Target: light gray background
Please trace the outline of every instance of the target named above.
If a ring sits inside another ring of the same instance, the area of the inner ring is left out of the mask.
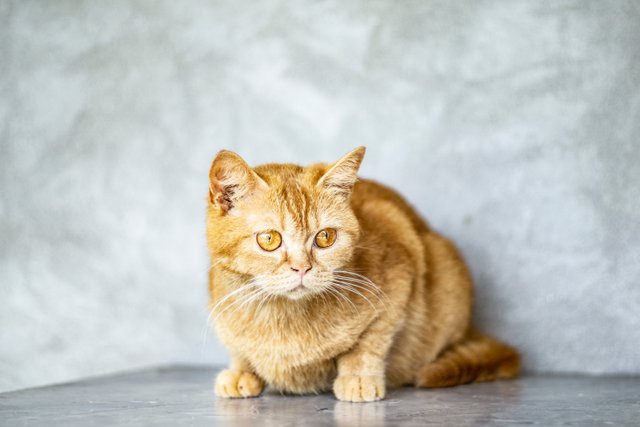
[[[203,226],[208,164],[219,148],[235,149],[251,163],[331,161],[358,144],[369,148],[361,174],[397,187],[438,229],[457,240],[477,279],[477,318],[484,328],[522,348],[529,371],[616,373],[640,372],[640,6],[635,1],[456,1],[152,2],[0,1],[0,389],[5,390],[167,362],[222,363],[227,355],[211,336],[205,344],[207,262]]]

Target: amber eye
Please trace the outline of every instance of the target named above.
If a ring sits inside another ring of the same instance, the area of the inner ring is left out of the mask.
[[[268,251],[273,251],[280,247],[282,240],[280,233],[274,230],[270,230],[265,232],[258,234],[256,238],[258,244],[263,250]]]
[[[326,248],[334,244],[336,240],[337,235],[337,231],[333,228],[325,228],[318,232],[315,237],[314,241],[316,246],[322,248]]]

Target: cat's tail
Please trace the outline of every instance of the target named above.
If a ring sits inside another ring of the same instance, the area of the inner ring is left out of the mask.
[[[500,379],[512,378],[518,375],[520,371],[520,356],[515,349],[505,344],[473,330],[465,339],[453,345],[444,351],[437,359],[423,367],[419,372],[416,379],[416,386],[429,388],[442,387],[448,387],[478,381],[489,381]]]

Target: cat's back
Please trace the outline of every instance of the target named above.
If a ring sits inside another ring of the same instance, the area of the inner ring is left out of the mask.
[[[377,221],[389,222],[387,220],[396,223],[399,221],[406,220],[410,222],[411,226],[418,235],[429,231],[428,225],[411,204],[401,195],[396,191],[391,188],[372,180],[364,179],[360,179],[355,185],[353,190],[351,203],[354,210],[361,221],[365,221],[370,217],[375,217]]]

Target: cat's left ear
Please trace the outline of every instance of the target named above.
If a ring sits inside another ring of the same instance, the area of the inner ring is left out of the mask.
[[[239,200],[249,196],[257,191],[268,189],[268,184],[253,171],[247,163],[237,154],[227,150],[223,150],[218,153],[213,162],[209,173],[210,183],[210,202],[224,213],[232,209]]]
[[[317,186],[345,196],[349,196],[357,180],[357,174],[367,148],[361,146],[348,153],[339,160],[330,166],[323,176],[318,181]]]

